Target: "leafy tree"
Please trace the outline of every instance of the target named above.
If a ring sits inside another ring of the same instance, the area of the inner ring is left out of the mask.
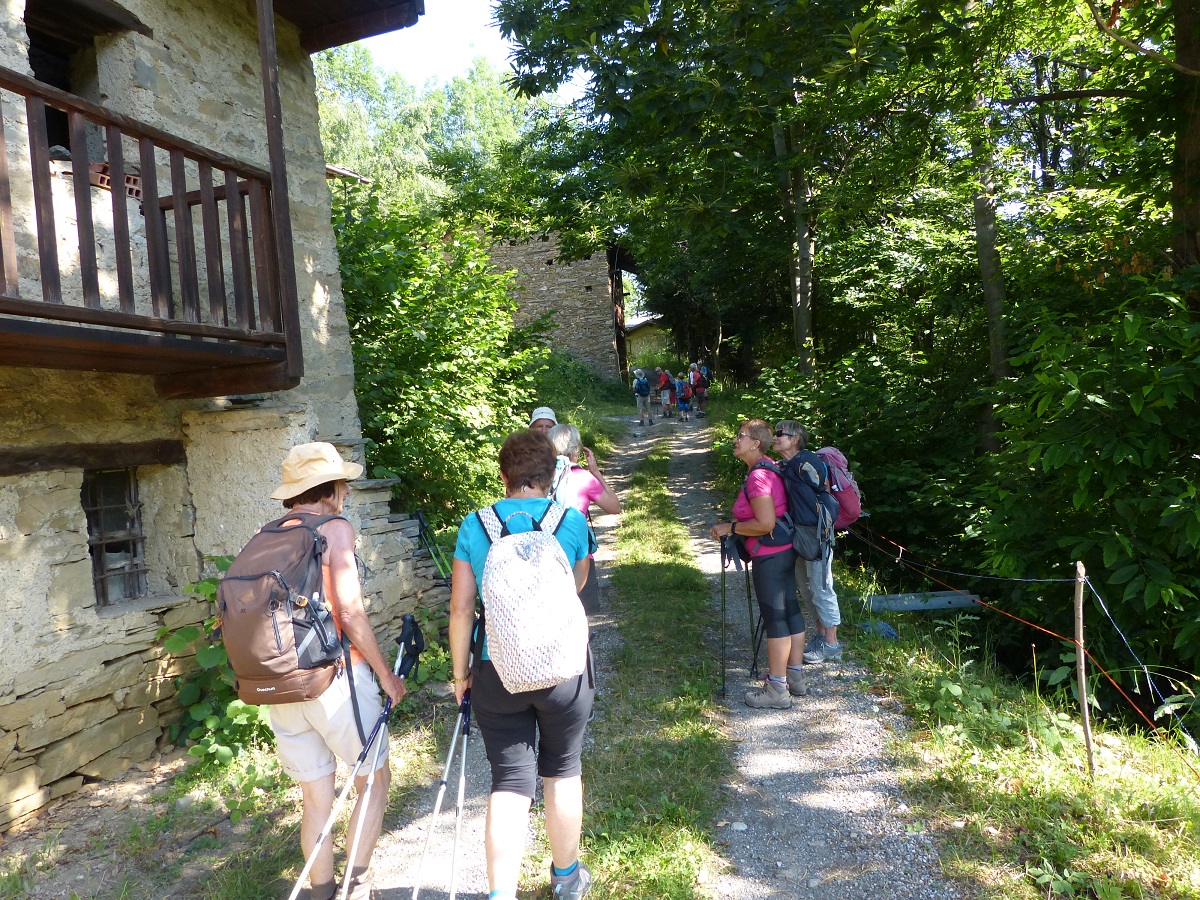
[[[532,376],[546,356],[543,348],[512,325],[513,302],[509,292],[510,276],[492,271],[482,236],[458,223],[384,209],[377,193],[358,188],[343,202],[335,202],[334,222],[356,370],[356,387],[364,435],[374,443],[369,453],[374,476],[400,478],[397,495],[406,509],[425,505],[441,520],[493,500],[501,493],[495,454],[504,436],[525,425],[524,412],[533,406]]]

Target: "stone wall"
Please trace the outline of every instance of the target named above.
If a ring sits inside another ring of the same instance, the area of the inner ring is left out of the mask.
[[[609,378],[620,378],[615,339],[615,320],[606,256],[602,252],[569,264],[559,261],[557,240],[552,236],[527,242],[509,242],[494,246],[491,251],[493,265],[500,271],[515,270],[518,308],[515,320],[518,325],[527,324],[548,313],[553,313],[555,325],[549,336],[550,347],[571,354],[585,363],[598,375]]]
[[[292,444],[315,439],[334,441],[346,457],[362,459],[362,442],[353,389],[353,369],[331,225],[312,69],[292,26],[277,19],[281,89],[306,375],[298,389],[255,398],[163,402],[146,376],[0,367],[0,447],[33,450],[59,445],[179,441],[186,450],[182,463],[136,467],[146,544],[148,597],[99,608],[93,588],[86,519],[81,503],[82,469],[64,468],[0,478],[0,640],[6,651],[0,666],[0,832],[91,778],[109,778],[156,751],[166,725],[180,714],[173,679],[194,661],[166,657],[154,637],[159,628],[200,622],[211,612],[185,593],[185,585],[212,571],[206,557],[235,554],[261,523],[283,511],[268,495],[279,481],[281,459]],[[218,0],[118,0],[152,29],[153,37],[121,33],[97,41],[95,101],[235,158],[267,168],[267,149],[253,3]],[[390,639],[402,614],[420,605],[444,605],[449,597],[427,555],[417,551],[416,522],[389,514],[387,482],[360,482],[348,500],[347,514],[359,529],[358,553],[366,565],[365,598],[382,641]],[[25,180],[13,177],[22,294],[40,297],[31,192]],[[0,63],[27,73],[24,0],[0,0]],[[11,94],[4,95],[11,173],[30,172],[22,107]],[[75,234],[69,181],[55,179],[55,208],[62,221],[58,235]],[[64,264],[77,249],[62,245]]]

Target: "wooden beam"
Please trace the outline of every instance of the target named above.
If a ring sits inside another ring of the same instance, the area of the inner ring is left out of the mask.
[[[163,375],[155,377],[155,389],[159,396],[165,399],[186,399],[270,392],[288,390],[298,386],[300,378],[288,374],[286,361],[278,363],[239,367],[235,369],[210,369]]]
[[[52,191],[45,107],[44,101],[39,96],[28,96],[26,100],[30,156],[31,164],[43,300],[47,303],[62,303],[56,228]]]
[[[89,120],[103,124],[116,124],[127,137],[150,140],[158,146],[180,148],[191,160],[205,159],[217,168],[234,170],[243,177],[252,177],[266,181],[270,179],[270,172],[259,167],[213,151],[169,133],[21,74],[0,66],[0,87],[29,98],[37,98],[57,109],[82,112]],[[157,199],[156,193],[146,195],[148,199]]]
[[[73,111],[69,115],[69,127],[72,163],[72,180],[76,212],[79,262],[83,299],[86,307],[99,308],[101,303],[98,279],[98,267],[95,234],[93,223],[91,193],[88,162],[87,121],[82,115]]]
[[[0,290],[12,295],[19,295],[19,280],[12,206],[7,144],[3,123],[5,104],[0,98]]]
[[[183,441],[162,439],[131,443],[116,443],[58,444],[27,447],[0,446],[0,477],[68,469],[129,468],[146,465],[178,465],[186,460]]]
[[[111,183],[117,185],[117,190],[110,190],[112,206],[115,261],[118,279],[118,291],[122,313],[133,314],[135,309],[130,236],[129,230],[127,194],[123,188],[125,176],[123,140],[120,130],[114,125],[108,125],[106,131],[107,151]]]
[[[309,28],[303,31],[300,37],[302,47],[309,54],[414,25],[424,10],[424,0],[404,0],[381,9],[322,26]]]
[[[139,331],[192,336],[279,346],[284,342],[281,334],[247,330],[206,323],[192,323],[114,311],[26,300],[15,297],[0,296],[0,314],[9,314],[32,318],[41,318],[87,325],[95,325]]]
[[[273,0],[257,0],[260,59],[263,82],[265,115],[267,130],[269,163],[271,174],[270,187],[271,218],[274,225],[274,248],[280,297],[278,311],[281,315],[287,346],[289,374],[298,378],[304,373],[292,226],[290,215],[290,194],[287,176],[273,4]]]

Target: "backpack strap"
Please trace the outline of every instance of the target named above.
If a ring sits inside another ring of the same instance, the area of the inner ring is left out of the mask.
[[[494,505],[477,510],[476,515],[490,544],[499,539],[507,530],[506,523],[502,522],[499,517]]]
[[[557,502],[552,501],[547,507],[541,518],[535,521],[535,530],[546,531],[556,535],[567,513],[567,507]]]

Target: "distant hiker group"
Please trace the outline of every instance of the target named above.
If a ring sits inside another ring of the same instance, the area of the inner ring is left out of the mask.
[[[682,421],[690,421],[693,408],[697,419],[707,416],[707,400],[709,384],[709,370],[705,364],[692,362],[685,374],[674,375],[668,370],[661,367],[655,367],[652,379],[643,368],[633,370],[632,387],[639,415],[638,424],[642,426],[654,424],[653,400],[659,401],[659,418],[669,418],[677,413]]]

